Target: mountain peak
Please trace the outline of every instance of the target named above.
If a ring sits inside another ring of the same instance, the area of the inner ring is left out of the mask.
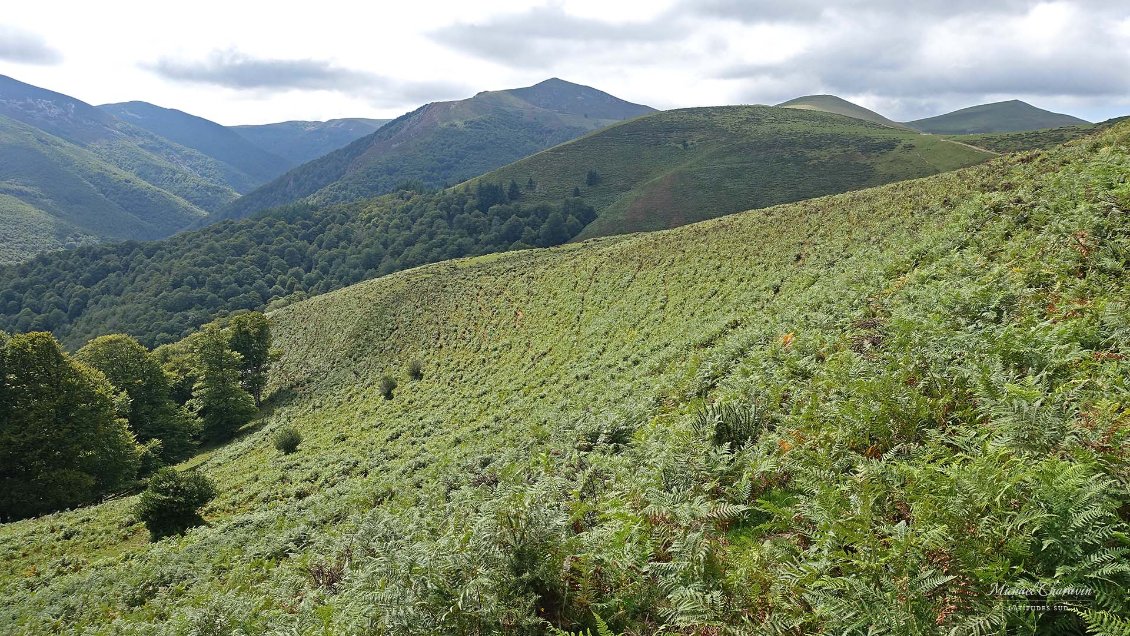
[[[828,94],[817,94],[799,97],[779,104],[776,107],[815,110],[846,116],[894,128],[908,129],[905,125],[893,121],[876,112],[837,96]]]
[[[600,120],[621,120],[655,112],[651,107],[626,101],[592,87],[553,77],[528,87],[507,90],[503,92],[541,108],[563,114],[580,116]]]
[[[1090,123],[1072,116],[1045,110],[1018,99],[976,105],[960,109],[941,115],[908,122],[908,125],[925,132],[939,134],[970,134],[1012,132],[1063,127]]]

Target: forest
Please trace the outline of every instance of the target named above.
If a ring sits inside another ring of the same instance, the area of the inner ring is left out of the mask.
[[[68,347],[78,347],[91,338],[113,332],[127,333],[149,347],[178,341],[203,324],[233,311],[265,309],[274,301],[291,302],[380,275],[443,260],[503,251],[559,245],[578,235],[597,215],[580,197],[568,197],[556,203],[523,203],[523,199],[538,187],[532,179],[522,183],[479,183],[474,186],[430,193],[422,184],[405,184],[397,193],[366,202],[331,206],[297,205],[273,210],[246,220],[225,222],[159,242],[128,242],[91,246],[43,255],[25,263],[0,269],[0,329],[12,332],[51,331]]]
[[[0,521],[8,521],[88,504],[136,488],[139,480],[190,457],[200,444],[221,444],[228,441],[257,414],[271,359],[271,331],[263,313],[251,312],[234,316],[222,326],[213,322],[178,345],[153,353],[128,335],[114,334],[95,338],[70,356],[49,333],[0,334],[0,506]]]

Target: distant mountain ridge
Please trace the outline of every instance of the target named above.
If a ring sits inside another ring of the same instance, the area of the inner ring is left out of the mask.
[[[1072,116],[1048,111],[1016,99],[968,107],[940,115],[902,123],[893,121],[878,113],[834,95],[808,95],[777,104],[777,107],[817,110],[873,122],[892,127],[934,134],[954,135],[1004,133],[1049,129],[1091,124],[1085,120]]]
[[[814,110],[847,116],[899,129],[912,129],[908,126],[891,120],[876,112],[846,100],[834,95],[823,94],[803,96],[778,104],[777,107]]]
[[[323,121],[290,121],[257,125],[239,125],[227,127],[263,150],[286,160],[290,169],[343,147],[356,140],[375,131],[391,120],[386,119],[342,118]]]
[[[301,201],[319,204],[349,202],[385,193],[406,182],[417,181],[431,188],[461,182],[529,155],[630,117],[656,112],[648,106],[630,103],[598,90],[554,78],[526,88],[482,92],[466,100],[429,103],[386,124],[372,134],[290,172],[234,202],[217,218],[242,218],[263,209]]]
[[[1014,100],[979,105],[961,109],[941,115],[907,122],[909,126],[925,132],[937,134],[973,134],[1014,132],[1090,124],[1085,120],[1069,115],[1044,110],[1022,101]]]
[[[17,262],[41,252],[110,239],[153,239],[168,236],[189,226],[238,196],[226,178],[232,174],[230,167],[207,156],[126,122],[75,98],[0,76],[0,262]]]
[[[0,76],[0,114],[34,127],[54,136],[87,149],[117,168],[134,174],[154,186],[165,189],[204,211],[220,207],[238,195],[226,179],[226,169],[221,163],[196,151],[172,142],[134,125],[126,123],[91,105],[69,96],[21,82],[6,76]]]
[[[259,147],[234,130],[211,121],[176,109],[165,108],[141,101],[128,102],[102,105],[97,107],[119,119],[189,148],[196,150],[230,167],[231,171],[228,181],[237,192],[243,193],[281,174],[291,167],[290,162]]]

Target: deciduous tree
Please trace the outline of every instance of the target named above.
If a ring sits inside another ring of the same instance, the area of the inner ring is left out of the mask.
[[[113,334],[94,339],[76,353],[77,359],[101,371],[116,390],[124,392],[128,398],[128,407],[125,414],[131,430],[140,443],[160,440],[159,460],[167,463],[177,461],[187,456],[195,446],[194,438],[200,426],[190,414],[171,400],[169,379],[155,357],[143,346],[131,337],[123,334]]]
[[[121,488],[135,478],[139,466],[141,451],[123,418],[116,417],[113,388],[101,372],[69,358],[49,333],[36,333],[0,337],[0,519],[16,519],[86,503],[105,493]]]

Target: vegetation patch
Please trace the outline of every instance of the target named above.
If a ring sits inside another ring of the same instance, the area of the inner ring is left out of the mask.
[[[538,634],[551,632],[852,634],[1125,633],[1130,616],[1129,413],[1130,285],[1130,129],[1123,125],[1052,151],[1006,156],[964,171],[741,214],[677,229],[438,264],[397,273],[287,306],[270,315],[272,332],[282,353],[263,393],[269,424],[182,464],[215,480],[218,496],[199,511],[209,524],[151,544],[129,514],[134,497],[0,526],[0,622],[12,633],[159,633]],[[425,379],[401,384],[391,401],[378,391],[382,377],[415,357],[429,361]],[[288,424],[303,431],[302,452],[279,458],[270,432]]]

